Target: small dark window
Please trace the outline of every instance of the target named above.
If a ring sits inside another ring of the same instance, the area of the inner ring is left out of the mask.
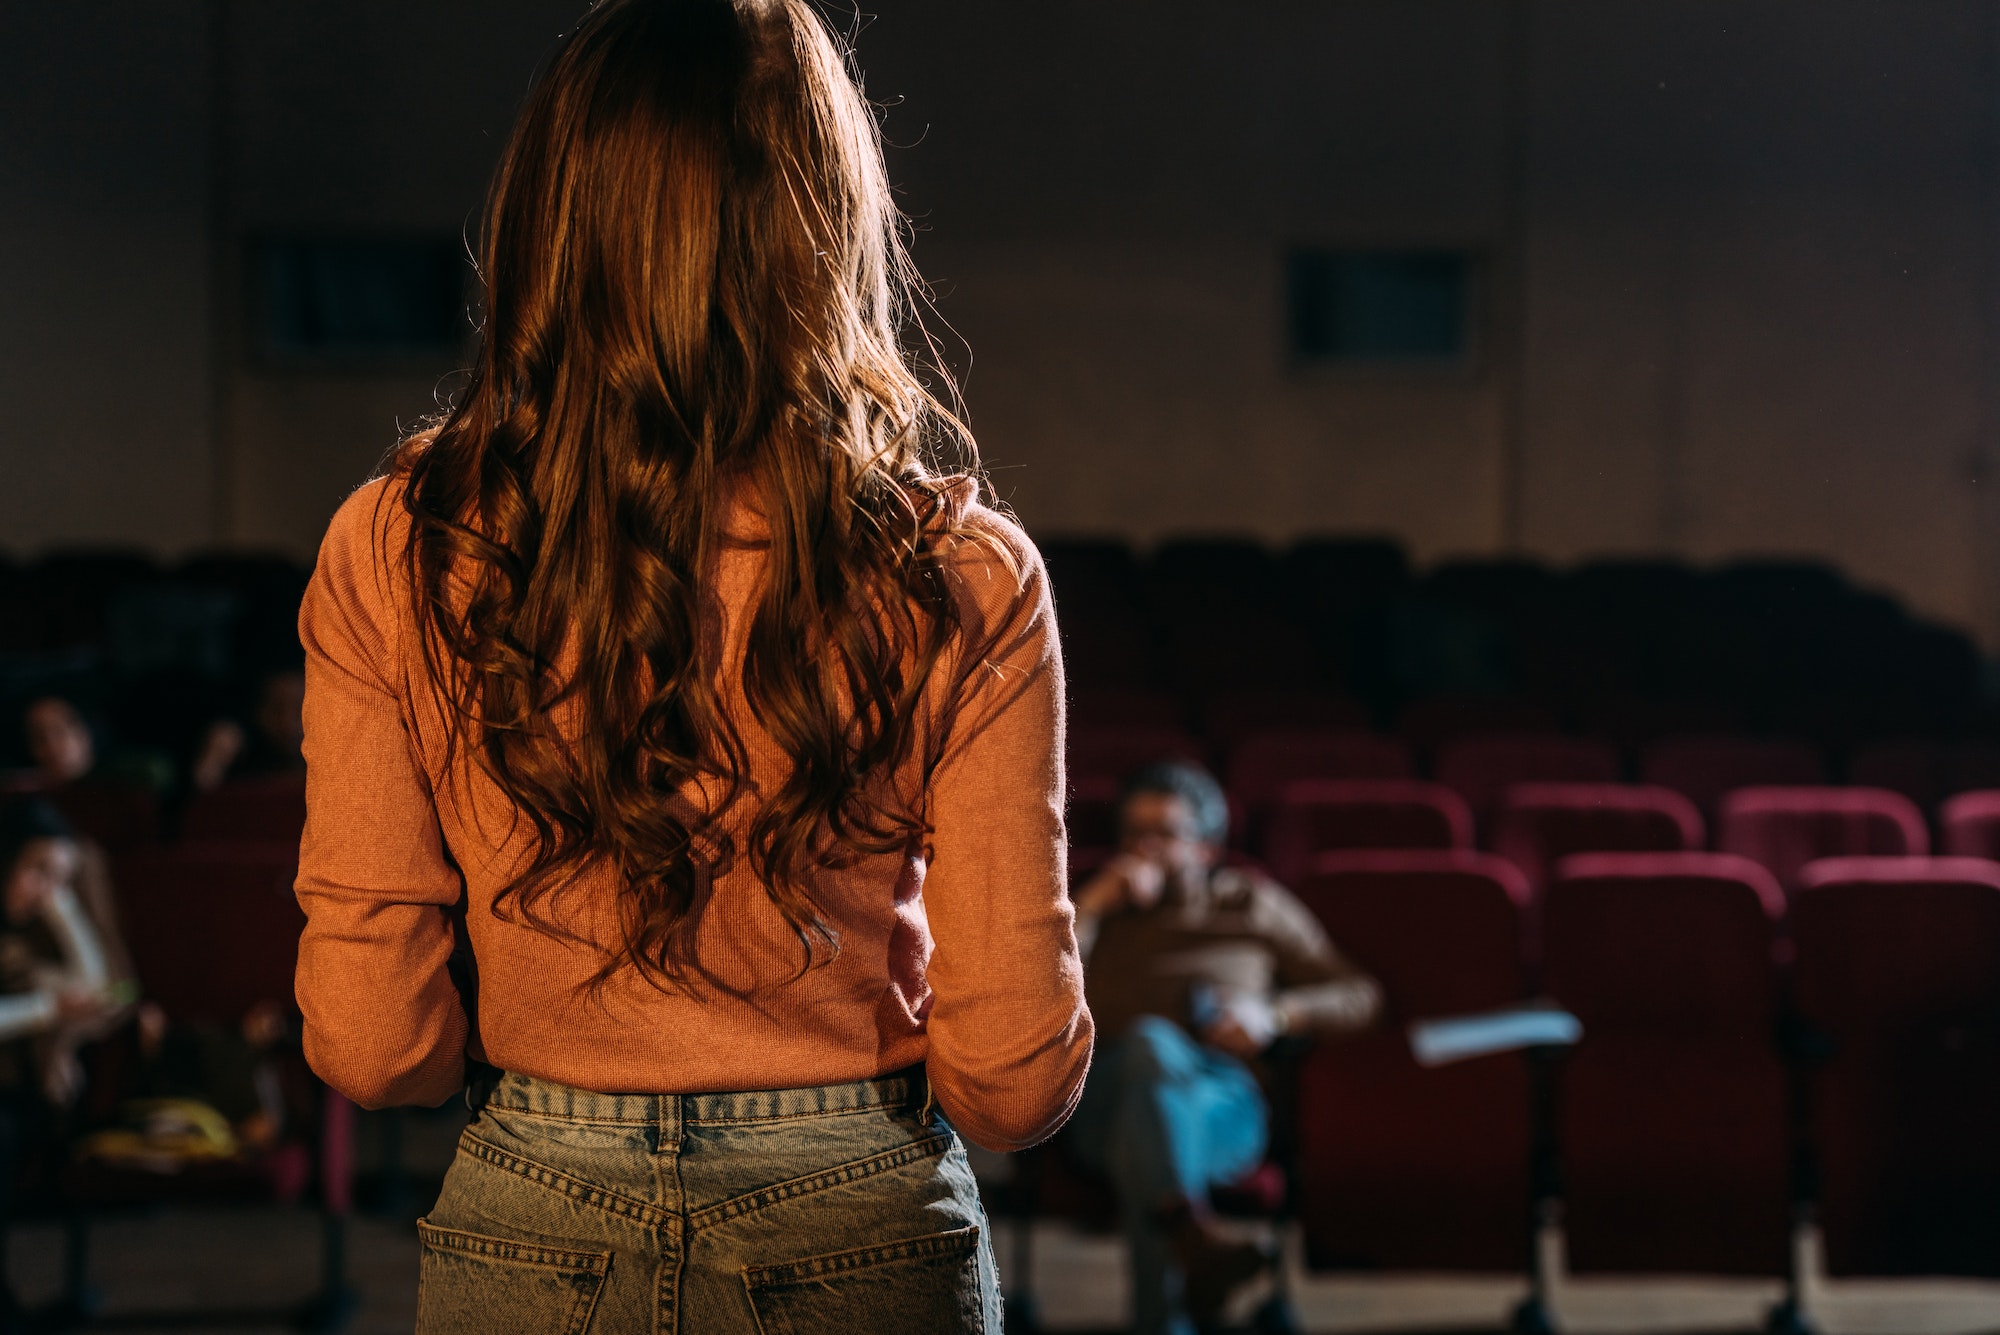
[[[1471,257],[1461,251],[1348,251],[1305,249],[1292,252],[1287,269],[1292,352],[1308,361],[1398,361],[1439,362],[1463,360],[1470,350]]]
[[[257,343],[266,355],[280,359],[362,359],[444,352],[459,349],[469,329],[467,316],[468,268],[462,243],[454,236],[403,239],[266,239],[252,246],[252,287]]]

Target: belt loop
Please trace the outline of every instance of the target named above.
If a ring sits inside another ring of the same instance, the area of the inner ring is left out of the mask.
[[[919,1124],[929,1124],[936,1107],[935,1091],[929,1079],[927,1068],[919,1067],[915,1078],[923,1081],[924,1095],[919,1116]]]
[[[490,1099],[503,1072],[483,1063],[467,1062],[467,1082],[463,1091],[466,1107],[476,1118]]]
[[[686,1107],[686,1098],[678,1094],[655,1094],[655,1153],[679,1153],[683,1136]]]

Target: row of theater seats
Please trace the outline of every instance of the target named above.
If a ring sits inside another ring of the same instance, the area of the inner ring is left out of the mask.
[[[1333,727],[1252,731],[1224,750],[1219,767],[1234,810],[1235,846],[1283,864],[1317,848],[1356,846],[1452,847],[1507,837],[1518,848],[1526,808],[1585,808],[1598,828],[1622,822],[1634,828],[1606,849],[1665,850],[1705,847],[1712,828],[1722,848],[1738,849],[1725,808],[1744,809],[1731,795],[1749,788],[1824,789],[1828,772],[1817,752],[1799,741],[1720,734],[1666,738],[1642,750],[1630,771],[1618,751],[1602,740],[1549,732],[1507,732],[1458,737],[1434,749],[1429,779],[1419,779],[1416,748],[1399,738]],[[1826,801],[1864,823],[1909,832],[1900,842],[1867,843],[1828,852],[1922,852],[1929,841],[1923,808],[1955,813],[1937,829],[1940,843],[1952,851],[1985,852],[1963,829],[1981,805],[1963,793],[2000,786],[2000,748],[1977,742],[1891,742],[1856,753],[1846,768],[1851,782]],[[1072,846],[1087,865],[1114,842],[1118,792],[1126,776],[1149,762],[1170,757],[1214,763],[1215,749],[1179,729],[1139,724],[1072,727],[1068,745]],[[1618,782],[1629,771],[1639,783]]]
[[[57,806],[78,830],[117,856],[174,842],[289,845],[294,855],[305,823],[304,775],[298,772],[233,779],[210,791],[194,793],[176,811],[167,811],[153,788],[139,783],[86,781],[54,789],[43,789],[31,781],[15,786],[15,791],[36,792]]]
[[[1714,570],[1668,561],[1602,561],[1564,570],[1517,558],[1454,561],[1419,572],[1395,543],[1352,539],[1306,539],[1278,551],[1249,538],[1171,538],[1147,553],[1115,540],[1043,540],[1072,685],[1088,690],[1167,689],[1203,695],[1237,690],[1337,688],[1363,700],[1380,716],[1432,691],[1512,691],[1561,702],[1591,727],[1621,699],[1718,711],[1726,717],[1700,726],[1758,726],[1849,737],[1962,724],[1980,710],[1979,654],[1964,635],[1914,618],[1891,597],[1853,585],[1837,569],[1809,562],[1747,561]]]
[[[1524,1203],[1533,1195],[1559,1198],[1572,1270],[1786,1274],[1791,1223],[1801,1203],[1813,1210],[1833,1275],[2000,1274],[2000,995],[2000,864],[1973,858],[1831,858],[1804,865],[1789,892],[1761,865],[1726,853],[1582,854],[1558,862],[1540,894],[1511,862],[1488,853],[1456,851],[1336,851],[1313,858],[1295,887],[1339,943],[1383,982],[1395,1021],[1480,1011],[1547,995],[1582,1019],[1583,1040],[1540,1074],[1520,1053],[1420,1068],[1396,1023],[1354,1041],[1321,1044],[1306,1058],[1297,1105],[1298,1207],[1311,1260],[1320,1267],[1517,1270],[1524,1264]],[[1548,1161],[1536,1163],[1536,1087],[1552,1099]]]

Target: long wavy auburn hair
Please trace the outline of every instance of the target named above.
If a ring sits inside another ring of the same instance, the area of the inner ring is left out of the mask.
[[[470,380],[447,413],[398,449],[411,532],[407,555],[430,678],[449,706],[452,754],[470,754],[532,825],[537,853],[493,910],[574,940],[554,906],[584,868],[608,865],[620,874],[622,949],[607,956],[595,984],[629,964],[656,986],[681,987],[698,972],[691,941],[712,876],[744,853],[802,947],[802,971],[831,958],[839,943],[812,891],[815,869],[905,847],[922,831],[918,800],[892,781],[920,741],[923,687],[961,629],[939,557],[976,489],[972,441],[922,379],[903,339],[916,286],[886,181],[877,125],[834,38],[805,0],[601,0],[560,47],[518,119],[491,186],[480,244],[485,323]],[[745,746],[723,703],[719,612],[702,578],[725,537],[732,497],[748,498],[769,525],[770,552],[740,678],[752,715],[790,761],[781,783],[766,782],[740,850],[721,822],[745,786]]]

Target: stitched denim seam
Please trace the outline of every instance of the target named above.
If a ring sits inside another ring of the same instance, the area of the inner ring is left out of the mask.
[[[423,1245],[439,1250],[567,1271],[578,1271],[602,1278],[608,1271],[612,1253],[565,1250],[442,1228],[420,1220],[418,1230]]]
[[[743,1275],[747,1289],[825,1278],[900,1260],[968,1254],[978,1247],[980,1229],[976,1224],[945,1233],[812,1257],[798,1261],[763,1267],[744,1267]]]
[[[504,1151],[467,1131],[462,1137],[460,1149],[478,1159],[606,1213],[653,1225],[668,1225],[674,1221],[674,1214],[659,1207],[585,1182],[546,1165]]]
[[[907,1106],[901,1100],[867,1105],[756,1117],[730,1118],[685,1118],[685,1124],[692,1126],[730,1126],[767,1124],[777,1122],[800,1121],[901,1109]]]
[[[658,1125],[658,1118],[654,1116],[630,1119],[622,1118],[600,1118],[558,1113],[515,1107],[489,1102],[485,1109],[510,1115],[552,1122],[611,1127],[652,1127]]]
[[[941,1135],[928,1137],[877,1155],[843,1164],[822,1172],[782,1182],[692,1213],[687,1221],[690,1228],[706,1227],[812,1192],[857,1181],[927,1157],[940,1157],[951,1148],[952,1137]]]

